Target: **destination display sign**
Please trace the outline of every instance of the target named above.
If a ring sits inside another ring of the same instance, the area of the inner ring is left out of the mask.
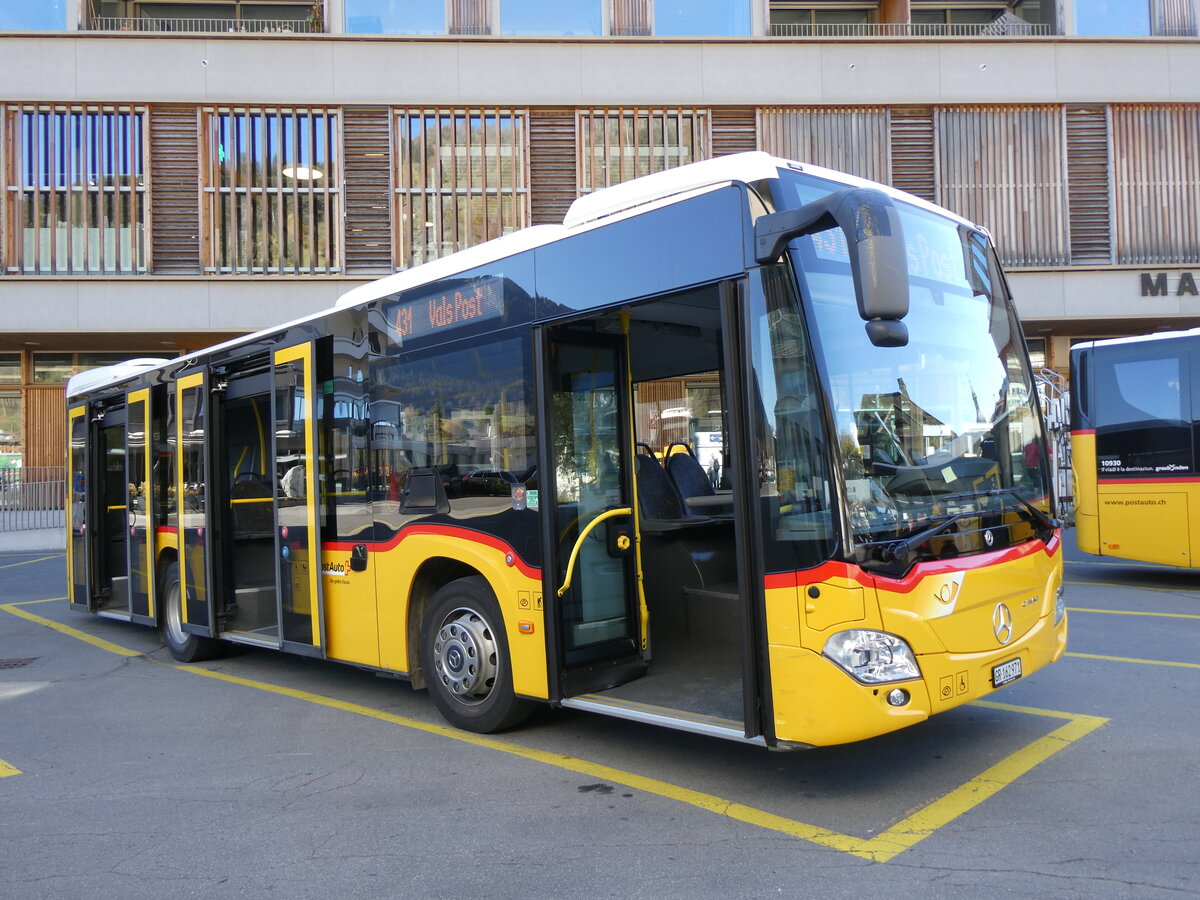
[[[504,312],[503,278],[499,276],[486,276],[460,281],[453,288],[445,287],[437,292],[388,304],[385,308],[387,326],[393,337],[401,342],[456,328],[471,323],[476,323],[502,317]]]

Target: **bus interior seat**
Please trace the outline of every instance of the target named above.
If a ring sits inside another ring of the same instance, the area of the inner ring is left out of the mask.
[[[727,494],[718,494],[704,468],[688,444],[681,442],[675,442],[668,446],[665,467],[668,475],[686,509],[690,509],[688,502],[695,498],[720,498],[728,500],[728,504],[714,505],[712,510],[705,510],[714,515],[732,516],[732,496]]]
[[[647,445],[639,443],[635,461],[635,468],[641,528],[649,532],[664,532],[692,526],[711,524],[713,520],[707,516],[688,515],[679,494],[666,471]]]

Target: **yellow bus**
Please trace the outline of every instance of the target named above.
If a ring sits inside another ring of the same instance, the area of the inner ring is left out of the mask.
[[[1195,357],[1200,348],[1200,329],[1079,343],[1071,349],[1071,445],[1077,539],[1081,551],[1098,555],[1187,567],[1200,565],[1200,537],[1189,509],[1200,509],[1200,475],[1194,451],[1200,394],[1200,366]]]
[[[69,574],[71,607],[159,628],[176,658],[195,662],[236,643],[320,657],[411,680],[453,725],[485,733],[514,726],[540,702],[776,748],[838,744],[893,731],[992,692],[1060,657],[1066,645],[1059,528],[1050,497],[1044,438],[1021,330],[987,233],[909,194],[819,168],[750,152],[657,173],[577,199],[562,224],[535,226],[348,291],[333,309],[172,360],[141,360],[81,374],[69,383]]]

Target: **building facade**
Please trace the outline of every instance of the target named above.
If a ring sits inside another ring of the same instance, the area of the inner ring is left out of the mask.
[[[62,463],[63,383],[75,370],[129,356],[170,356],[323,309],[351,286],[532,224],[559,221],[576,196],[647,172],[734,151],[760,149],[893,184],[988,226],[996,238],[1036,358],[1063,373],[1072,340],[1200,325],[1200,47],[1195,0],[769,2],[765,0],[330,0],[316,4],[239,0],[207,3],[129,0],[61,0],[39,4],[0,0],[0,178],[0,453],[34,466]]]

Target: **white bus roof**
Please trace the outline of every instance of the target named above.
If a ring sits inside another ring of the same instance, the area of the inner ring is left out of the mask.
[[[1142,343],[1152,341],[1189,337],[1200,337],[1200,327],[1187,330],[1160,332],[1144,335],[1138,335],[1078,342],[1071,347],[1072,350]]]
[[[960,223],[975,227],[972,223],[923,199],[888,186],[818,166],[798,163],[758,150],[708,159],[647,175],[595,191],[577,199],[572,203],[561,225],[536,225],[354,288],[339,297],[335,308],[354,306],[473,269],[504,257],[541,246],[599,225],[603,219],[632,215],[734,182],[750,183],[778,177],[779,169],[790,169],[851,187],[872,188],[883,191],[892,197],[948,217]]]
[[[819,166],[787,160],[762,151],[751,151],[708,159],[651,174],[593,192],[573,201],[561,225],[546,224],[533,226],[350,289],[336,300],[333,310],[351,307],[477,268],[488,263],[597,227],[607,218],[624,218],[735,182],[749,183],[778,177],[779,169],[790,169],[850,187],[874,188],[898,199],[972,227],[978,226],[925,200],[892,187]],[[138,359],[111,366],[97,368],[73,377],[66,388],[68,397],[112,384],[173,360]],[[232,347],[327,315],[331,310],[323,310],[206,348],[205,353]]]
[[[140,373],[166,364],[170,360],[159,358],[136,358],[119,363],[87,370],[72,376],[67,383],[66,394],[68,398],[119,382]]]

